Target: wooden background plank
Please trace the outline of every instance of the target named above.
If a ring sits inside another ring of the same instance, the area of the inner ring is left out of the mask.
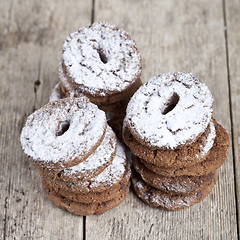
[[[0,180],[0,239],[79,239],[84,238],[83,218],[68,213],[54,206],[44,197],[40,184],[40,178],[23,153],[19,141],[19,135],[24,122],[29,114],[46,103],[52,88],[58,80],[57,68],[63,41],[68,34],[81,26],[90,25],[91,17],[92,0],[86,1],[50,1],[13,0],[2,1],[0,11],[0,150],[1,157]],[[207,83],[215,98],[215,116],[231,133],[231,123],[230,118],[226,43],[229,57],[229,78],[230,82],[235,161],[235,170],[239,169],[239,109],[238,105],[240,93],[239,85],[240,27],[239,0],[226,1],[226,8],[221,0],[164,1],[152,0],[95,0],[95,20],[106,20],[128,30],[136,41],[143,56],[143,81],[147,81],[150,77],[159,73],[171,71],[191,71],[202,81]],[[232,152],[227,161],[221,169],[219,182],[208,198],[193,207],[177,212],[168,212],[148,207],[131,193],[128,199],[117,208],[100,216],[91,216],[86,218],[86,239],[119,239],[237,239],[237,229],[234,178]],[[236,170],[237,197],[240,198],[239,174]],[[226,13],[227,40],[224,35],[224,9]]]
[[[47,103],[52,88],[58,80],[58,67],[62,44],[66,36],[80,26],[90,24],[91,18],[92,1],[48,1],[15,0],[11,1],[4,1],[4,10],[1,5],[0,62],[1,85],[0,89],[1,125],[1,154],[0,185],[1,191],[0,204],[1,210],[0,239],[81,239],[83,235],[83,218],[65,212],[51,204],[44,195],[40,185],[40,178],[37,173],[21,150],[19,139],[19,134],[27,116],[34,110]]]
[[[240,175],[239,171],[240,167],[240,127],[239,129],[240,123],[240,104],[239,106],[240,100],[240,1],[236,0],[231,0],[227,1],[225,0],[226,25],[227,25],[226,31],[227,37],[227,45],[229,64],[229,78],[231,90],[231,106],[232,110],[233,134],[234,153],[235,161],[235,172],[236,192],[238,211],[238,230],[240,233],[240,215],[239,217],[240,211]]]
[[[143,60],[143,81],[147,81],[152,76],[163,72],[176,71],[191,71],[202,81],[208,85],[215,98],[214,109],[214,116],[230,131],[229,104],[226,57],[224,31],[223,9],[222,0],[209,1],[205,0],[197,1],[155,1],[139,0],[129,1],[123,0],[119,1],[115,0],[95,0],[95,21],[104,20],[111,22],[128,30],[139,46]],[[209,197],[202,202],[188,209],[176,212],[168,212],[151,208],[144,204],[132,194],[121,206],[101,216],[91,216],[86,218],[86,239],[94,239],[97,234],[99,239],[237,239],[236,208],[235,204],[233,167],[232,154],[230,153],[227,161],[220,170],[220,177],[218,183]]]

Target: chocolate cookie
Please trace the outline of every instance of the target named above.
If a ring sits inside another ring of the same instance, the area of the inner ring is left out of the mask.
[[[91,155],[101,143],[105,134],[107,125],[105,113],[99,109],[96,105],[92,104],[87,98],[82,96],[81,98],[66,98],[51,102],[36,111],[28,117],[24,127],[23,127],[20,139],[24,152],[31,158],[35,165],[42,167],[55,168],[60,169],[73,166],[83,161]]]
[[[220,167],[225,161],[227,157],[228,151],[230,144],[230,139],[228,134],[224,128],[218,123],[215,127],[216,131],[216,136],[213,147],[212,148],[206,158],[206,159],[193,166],[180,168],[170,168],[159,167],[153,164],[147,162],[143,160],[141,160],[144,165],[149,169],[154,172],[160,175],[173,177],[174,176],[184,176],[182,175],[197,176],[206,175],[214,171]]]
[[[99,203],[108,201],[112,199],[126,191],[126,188],[129,188],[130,184],[129,178],[126,174],[121,184],[117,184],[104,191],[100,192],[90,192],[86,194],[82,194],[81,192],[77,192],[67,191],[63,189],[55,187],[57,186],[53,184],[52,183],[52,182],[47,179],[42,178],[42,183],[43,189],[48,191],[49,192],[55,191],[56,192],[62,196],[70,200],[75,202],[88,203]]]
[[[82,181],[86,181],[98,175],[105,170],[105,168],[111,164],[116,154],[117,146],[117,140],[115,135],[111,128],[108,125],[107,128],[106,133],[102,142],[98,147],[87,159],[80,163],[72,167],[56,170],[45,168],[41,168],[40,170],[44,171],[40,174],[43,175],[48,176],[52,178],[58,178],[67,181],[75,182]]]
[[[177,194],[186,195],[194,191],[200,191],[202,190],[212,182],[213,178],[216,178],[217,172],[217,171],[209,173],[208,175],[198,176],[188,176],[168,177],[159,175],[146,168],[144,164],[143,164],[138,160],[137,160],[135,156],[132,156],[133,167],[135,171],[137,171],[145,182],[151,186],[157,189],[167,193],[171,195]]]
[[[182,209],[188,207],[192,206],[194,204],[199,202],[205,198],[212,190],[217,179],[213,179],[211,183],[203,189],[202,190],[193,192],[183,196],[181,195],[172,195],[161,191],[157,189],[152,187],[143,181],[138,173],[134,172],[134,174],[132,178],[132,182],[134,190],[137,196],[143,201],[149,205],[153,207],[159,207],[168,210],[173,211]]]
[[[110,104],[98,104],[99,109],[103,110],[105,112],[106,116],[107,122],[116,134],[117,138],[123,142],[122,135],[122,130],[123,120],[125,116],[126,112],[126,107],[129,100],[129,98],[126,98],[122,100],[121,101]],[[66,89],[62,86],[62,83],[58,83],[54,88],[49,99],[49,102],[61,99],[67,97],[67,95],[71,95],[72,96],[76,97],[79,95],[76,93],[72,94],[68,94],[66,93]]]
[[[175,149],[180,148],[185,145],[193,143],[206,129],[210,122],[212,115],[212,110],[213,98],[207,86],[199,81],[190,73],[176,72],[178,73],[166,73],[153,77],[146,83],[138,89],[129,102],[126,112],[125,122],[129,130],[136,140],[143,145],[153,150],[158,149]]]
[[[104,212],[116,207],[122,202],[124,201],[127,196],[129,191],[129,187],[126,187],[121,193],[114,198],[108,201],[100,203],[88,203],[90,204],[85,203],[75,202],[68,199],[62,196],[58,193],[54,191],[45,191],[45,193],[50,201],[57,206],[66,210],[71,213],[78,215],[85,216],[93,214],[103,214]]]
[[[180,168],[194,165],[197,163],[202,161],[208,154],[213,145],[214,140],[216,135],[215,130],[216,121],[214,119],[210,123],[205,132],[193,143],[174,150],[166,149],[165,150],[159,149],[152,150],[152,149],[145,146],[138,142],[133,136],[125,124],[123,130],[123,139],[126,144],[135,155],[144,160],[157,166],[162,167]]]
[[[84,181],[72,182],[68,181],[64,181],[55,176],[53,179],[51,174],[40,175],[49,182],[51,182],[51,186],[52,186],[56,189],[61,189],[68,192],[75,192],[83,194],[97,192],[97,193],[111,189],[113,190],[119,188],[125,181],[125,177],[129,179],[131,174],[131,171],[128,163],[127,162],[126,155],[123,147],[119,142],[118,145],[116,155],[112,162],[103,172],[96,176],[88,180]]]
[[[131,38],[127,32],[115,26],[105,22],[98,22],[86,27],[82,27],[77,31],[70,34],[66,39],[63,45],[62,58],[59,70],[60,79],[68,93],[66,94],[77,94],[82,93],[90,99],[90,101],[98,105],[103,103],[107,104],[117,102],[132,95],[141,84],[140,76],[141,74],[141,58],[135,42]]]

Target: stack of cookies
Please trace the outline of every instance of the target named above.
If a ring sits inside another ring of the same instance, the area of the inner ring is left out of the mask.
[[[127,32],[105,22],[97,22],[88,27],[83,27],[69,35],[64,42],[59,70],[60,83],[55,86],[50,100],[55,100],[56,98],[71,97],[78,97],[82,94],[88,97],[92,103],[96,104],[101,109],[106,112],[108,124],[112,127],[120,140],[122,136],[122,124],[127,104],[130,98],[133,94],[142,84],[140,79],[141,71],[141,57],[135,42]]]
[[[127,163],[125,152],[115,135],[126,143],[132,152],[133,174],[132,179],[133,187],[138,197],[151,206],[164,208],[170,210],[177,210],[189,206],[200,201],[210,193],[217,179],[217,169],[225,162],[229,145],[229,137],[225,129],[212,118],[213,98],[208,88],[189,73],[168,73],[154,77],[141,87],[141,58],[135,42],[131,38],[127,32],[105,22],[97,22],[88,27],[84,27],[70,34],[64,42],[59,69],[60,82],[54,87],[49,103],[29,116],[21,134],[21,142],[24,152],[28,155],[41,176],[44,190],[50,200],[58,206],[78,215],[100,214],[120,204],[127,196],[129,189],[130,168]]]
[[[217,169],[223,164],[226,159],[230,141],[229,136],[224,128],[212,118],[212,112],[213,98],[208,88],[189,73],[167,73],[152,78],[135,93],[128,104],[123,129],[123,139],[132,152],[133,173],[132,180],[134,191],[138,197],[151,206],[156,207],[160,207],[169,210],[176,210],[188,207],[200,201],[210,193],[217,179]]]
[[[117,140],[115,135],[110,126],[107,125],[105,113],[89,101],[85,96],[77,98],[65,98],[51,102],[36,111],[28,117],[21,134],[21,142],[23,150],[30,158],[32,162],[37,169],[42,179],[42,185],[48,198],[56,205],[67,210],[72,213],[80,215],[100,214],[118,205],[127,197],[129,189],[129,181],[131,172],[126,159],[126,155],[123,147]]]

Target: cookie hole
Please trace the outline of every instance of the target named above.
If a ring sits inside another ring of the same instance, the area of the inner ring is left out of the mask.
[[[67,121],[61,121],[59,124],[58,129],[56,133],[56,136],[61,136],[62,135],[67,131],[68,131],[70,125],[69,121],[65,120]]]
[[[177,93],[173,93],[173,95],[171,96],[166,104],[166,106],[162,112],[163,115],[165,115],[174,109],[179,101],[179,97]]]
[[[99,49],[98,52],[101,62],[102,61],[105,65],[108,61],[107,56],[105,54],[102,49]]]

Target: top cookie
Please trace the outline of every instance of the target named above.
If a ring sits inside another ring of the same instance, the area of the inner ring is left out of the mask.
[[[199,135],[205,131],[211,119],[212,113],[213,98],[207,86],[199,81],[190,73],[185,73],[179,72],[177,73],[167,73],[153,77],[136,92],[131,99],[128,105],[125,120],[129,130],[140,143],[154,149],[160,148],[173,149],[177,148],[185,144],[189,144],[196,140]]]
[[[97,96],[105,96],[124,91],[140,77],[141,71],[141,58],[135,42],[131,38],[127,32],[105,22],[97,22],[90,26],[81,28],[77,31],[70,34],[66,39],[63,46],[62,60],[62,64],[68,78],[74,84],[84,93]]]
[[[73,166],[83,161],[96,149],[103,139],[106,129],[106,120],[105,113],[100,110],[85,97],[79,98],[66,98],[51,102],[36,111],[28,117],[20,138],[23,150],[30,157],[31,157],[34,163],[41,167],[60,168]]]

